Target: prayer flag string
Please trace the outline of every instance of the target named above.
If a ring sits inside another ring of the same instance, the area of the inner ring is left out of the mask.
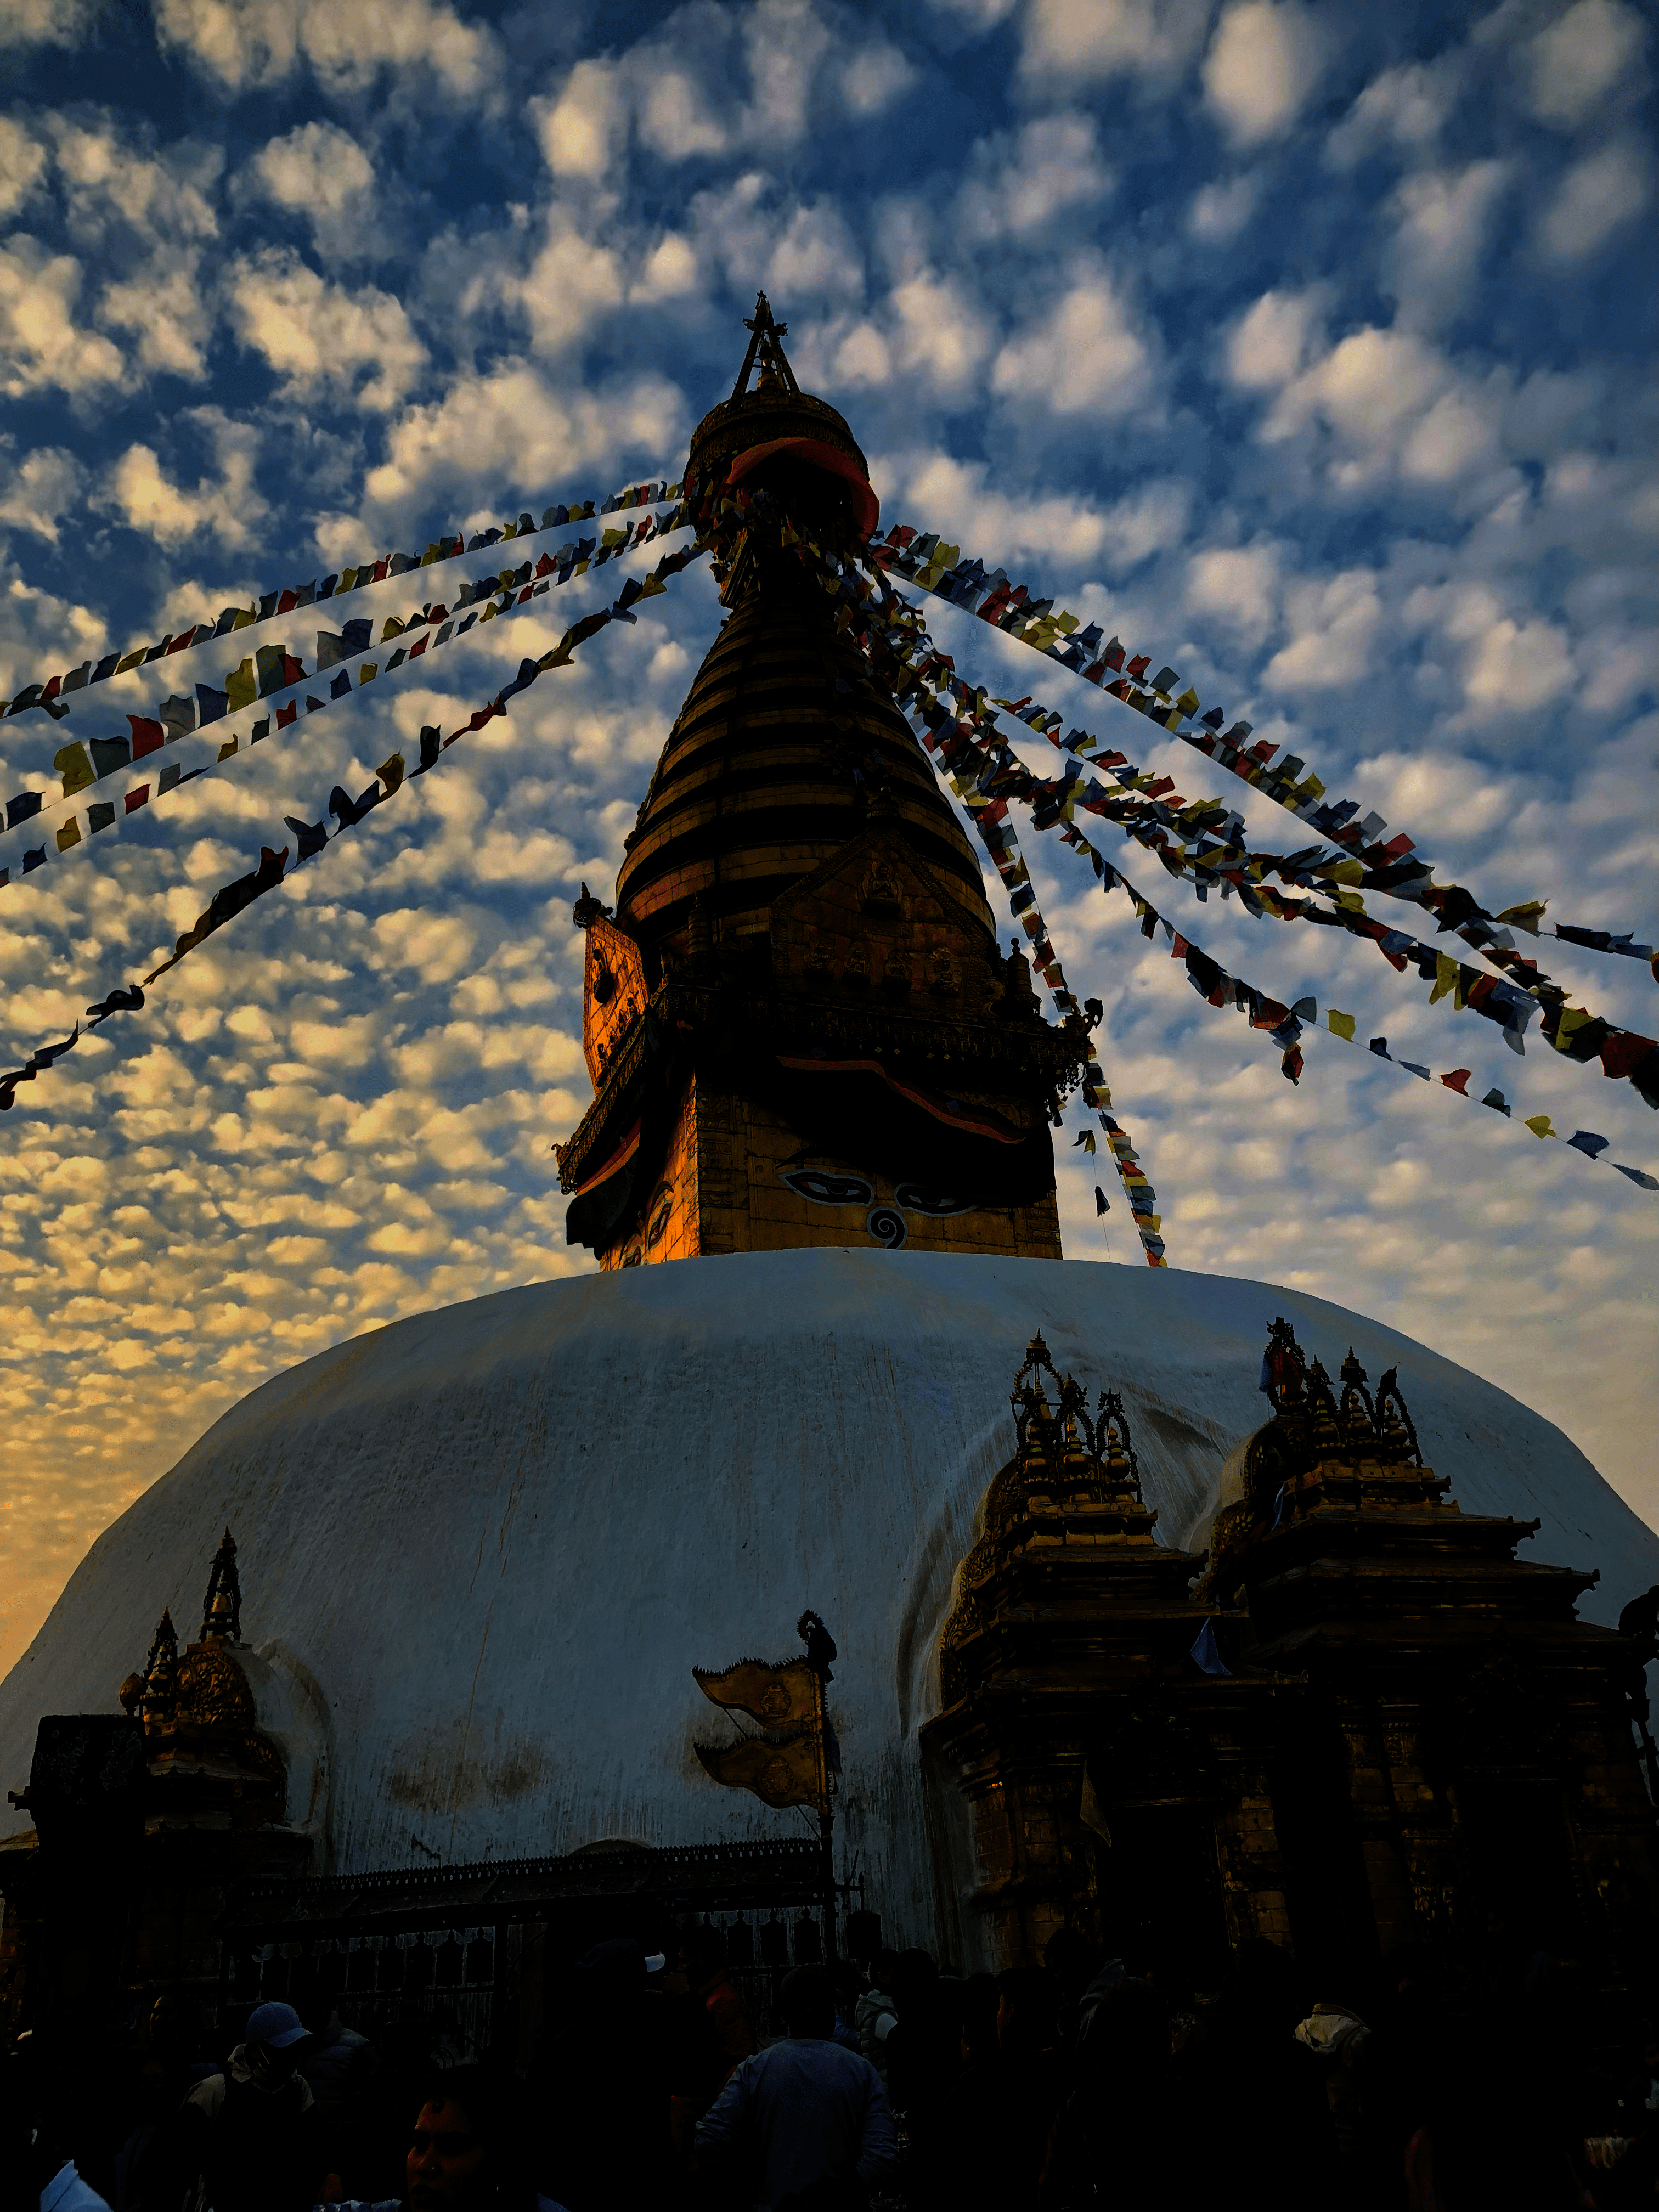
[[[550,669],[570,665],[574,651],[612,621],[635,622],[633,607],[648,591],[625,588],[613,606],[596,610],[564,631],[557,644],[538,659],[522,659],[517,676],[447,738],[435,728],[422,732],[418,765],[410,771],[402,753],[394,751],[377,770],[373,782],[354,799],[338,783],[332,787],[320,820],[312,823],[290,815],[283,819],[295,839],[296,866],[316,855],[418,776],[439,763],[448,747],[507,711],[507,703]],[[220,928],[283,881],[289,861],[287,843],[276,848],[263,847],[257,867],[219,889],[192,927],[179,936],[173,952],[137,984],[118,988],[88,1012],[85,1026],[91,1029],[116,1012],[141,1010],[145,1003],[144,987],[151,985]],[[21,1067],[0,1074],[0,1112],[11,1109],[17,1089],[76,1047],[84,1030],[78,1022],[67,1039],[39,1048]],[[702,538],[659,561],[648,580],[659,591],[708,548]],[[331,816],[337,826],[331,836],[326,825]]]
[[[929,534],[898,524],[869,548],[872,560],[1006,633],[1146,715],[1250,785],[1335,844],[1336,853],[1298,855],[1308,872],[1411,901],[1437,914],[1441,931],[1455,931],[1493,963],[1548,988],[1550,981],[1506,934],[1510,926],[1538,936],[1548,902],[1531,900],[1491,915],[1462,886],[1437,884],[1410,837],[1400,833],[1384,842],[1385,820],[1355,800],[1328,801],[1324,783],[1294,755],[1272,764],[1279,746],[1263,739],[1245,750],[1253,726],[1240,720],[1224,730],[1226,711],[1212,708],[1190,729],[1181,726],[1200,714],[1200,696],[1169,666],[1148,678],[1151,655],[1131,655],[1116,638],[1103,642],[1099,624],[1079,628],[1079,618],[994,571]],[[1562,941],[1613,956],[1644,959],[1659,981],[1659,952],[1625,933],[1557,924],[1551,933]]]
[[[23,689],[9,701],[0,701],[0,716],[18,716],[38,706],[57,720],[68,714],[72,693],[135,668],[310,605],[321,603],[380,580],[492,546],[636,507],[680,498],[682,486],[653,480],[623,489],[596,507],[592,500],[547,507],[538,526],[528,511],[502,526],[493,526],[465,540],[459,531],[428,543],[423,556],[394,551],[371,562],[303,584],[261,593],[248,607],[228,606],[216,620],[189,625],[179,634],[169,633],[155,644],[106,656]]]
[[[1430,886],[1434,896],[1380,878],[1390,871],[1370,872],[1351,854],[1330,865],[1317,848],[1292,856],[1251,855],[1233,842],[1243,830],[1239,818],[1214,801],[1186,811],[1183,823],[1189,834],[1206,816],[1226,829],[1229,842],[1206,847],[1200,840],[1196,862],[1220,873],[1224,896],[1229,877],[1248,911],[1335,926],[1370,939],[1398,970],[1413,962],[1422,977],[1432,984],[1431,1003],[1449,995],[1456,1007],[1469,1006],[1501,1026],[1511,1048],[1520,1052],[1530,1000],[1542,1008],[1541,1033],[1555,1049],[1579,1061],[1600,1060],[1605,1076],[1629,1081],[1649,1106],[1659,1111],[1659,1041],[1621,1028],[1584,1008],[1569,1005],[1565,994],[1530,961],[1494,939],[1481,915],[1462,915],[1445,887]],[[1494,964],[1507,968],[1519,981],[1482,976],[1480,971],[1381,923],[1365,913],[1358,889],[1387,889],[1441,914],[1440,929],[1454,928]],[[973,596],[982,589],[983,579],[969,576],[965,599],[952,597],[965,572],[981,568],[977,562],[934,568],[941,555],[957,562],[957,548],[937,545],[916,578],[923,586],[990,620],[997,616],[1000,603],[996,592],[985,589],[975,609]],[[1197,708],[1196,695],[1188,693],[1165,710],[1164,678],[1177,680],[1165,669],[1144,689],[1121,678],[1104,688],[1178,735],[1177,720]],[[1327,876],[1334,908],[1319,908],[1285,899],[1260,882],[1246,883],[1246,871],[1252,860],[1276,869],[1286,880],[1311,886],[1314,877]],[[1028,701],[1004,703],[1064,749],[1085,756],[1099,742],[1081,730],[1058,738],[1063,718]],[[1070,667],[1069,653],[1053,649],[1054,636],[1067,635],[1060,625],[1076,623],[1072,616],[1050,619],[1048,603],[1036,603],[1039,611],[1029,624],[1011,633]],[[1123,763],[1118,777],[1144,791],[1147,805],[1157,809],[1173,786],[1169,779],[1139,777],[1115,751],[1103,756],[1101,765]],[[1075,672],[1096,681],[1103,667],[1122,665],[1122,650],[1115,641]],[[904,549],[890,562],[890,545],[876,545],[870,551],[878,567],[904,567],[916,555]],[[1077,802],[1106,812],[1101,786]],[[1176,856],[1160,854],[1173,872],[1180,872]],[[1394,841],[1389,849],[1410,849],[1409,839]],[[1595,933],[1574,932],[1572,941],[1589,941]],[[1510,920],[1532,909],[1506,909]],[[950,656],[939,654],[940,663],[953,672]],[[1384,849],[1372,844],[1367,862]],[[1328,836],[1336,834],[1327,821],[1320,822]],[[1172,825],[1176,815],[1165,809]],[[1032,612],[1022,604],[1021,616]]]
[[[1303,1024],[1317,1022],[1317,1002],[1308,997],[1289,1009],[1233,978],[1182,936],[1084,837],[1055,796],[1061,787],[1036,777],[1001,740],[983,690],[973,690],[956,678],[952,662],[933,646],[917,611],[878,573],[875,590],[855,573],[839,574],[811,541],[796,540],[815,556],[828,588],[843,598],[846,627],[861,619],[860,643],[902,672],[894,688],[902,703],[912,692],[929,691],[933,714],[919,707],[906,709],[923,726],[923,741],[951,766],[937,732],[948,726],[957,744],[957,768],[974,761],[981,774],[950,777],[984,839],[985,818],[991,817],[994,840],[1011,795],[1030,805],[1038,828],[1063,821],[1062,839],[1087,853],[1105,889],[1119,883],[1134,902],[1146,937],[1163,926],[1194,988],[1211,1004],[1233,1003],[1257,1025],[1268,1027],[1283,1050],[1282,1070],[1294,1083],[1301,1074]],[[1553,1138],[1595,1160],[1608,1148],[1609,1139],[1594,1132],[1577,1129],[1570,1138],[1555,1130],[1547,1114],[1527,1117],[1523,1125],[1540,1139]],[[1029,889],[1029,873],[1013,846],[1011,864],[998,872],[1018,890]],[[1645,1190],[1659,1190],[1659,1179],[1644,1170],[1607,1161],[1620,1174]],[[1354,1018],[1329,1008],[1328,1033],[1353,1042]],[[1439,1076],[1441,1085],[1466,1097],[1473,1071],[1459,1067]],[[1495,1086],[1476,1102],[1510,1118],[1513,1109]],[[1420,1079],[1433,1079],[1428,1068],[1401,1060],[1395,1063]],[[1393,1060],[1384,1037],[1369,1041],[1373,1055]],[[993,732],[996,751],[977,737],[981,727]],[[1079,1131],[1078,1142],[1094,1152],[1092,1134]],[[1036,912],[1034,890],[1028,910]]]
[[[950,710],[935,700],[912,711],[923,745],[940,757],[958,793],[968,784],[981,805],[1013,799],[1029,808],[1038,830],[1058,824],[1060,841],[1087,856],[1103,891],[1121,887],[1134,907],[1143,937],[1150,940],[1160,927],[1171,944],[1171,957],[1183,961],[1193,989],[1211,1006],[1234,1006],[1282,1049],[1281,1072],[1295,1085],[1304,1069],[1300,1041],[1306,1025],[1317,1025],[1319,1008],[1311,995],[1288,1007],[1228,972],[1184,936],[1094,847],[1055,802],[1056,786],[1036,777],[1006,744],[979,690],[958,698],[953,681]],[[1523,1123],[1538,1136],[1556,1138],[1594,1160],[1607,1149],[1610,1140],[1596,1133],[1577,1129],[1570,1138],[1555,1130],[1548,1115],[1537,1115]],[[1422,1065],[1394,1059],[1383,1037],[1370,1039],[1369,1051],[1427,1082],[1431,1071]],[[1328,1010],[1328,1033],[1356,1044],[1354,1018],[1333,1007]],[[1659,1192],[1659,1179],[1644,1170],[1607,1160],[1605,1164],[1644,1189]],[[1437,1076],[1442,1085],[1466,1098],[1472,1070],[1462,1067]],[[1476,1103],[1510,1116],[1512,1109],[1501,1091],[1492,1087]],[[962,769],[971,762],[974,775],[964,778]]]
[[[244,736],[253,745],[271,734],[269,713],[241,728],[223,724],[227,695],[197,686],[202,716],[190,698],[171,698],[152,716],[128,715],[132,737],[62,747],[53,762],[63,780],[60,795],[32,789],[9,802],[7,830],[20,832],[9,848],[0,830],[0,887],[23,879],[53,860],[90,850],[93,839],[115,830],[128,817],[238,755]],[[649,517],[629,531],[606,531],[604,545],[587,538],[562,550],[571,558],[531,564],[464,586],[454,611],[431,602],[404,617],[386,617],[380,644],[400,640],[387,661],[365,660],[359,666],[357,688],[410,665],[426,653],[587,572],[685,525],[684,508]],[[316,673],[307,677],[303,660],[284,646],[260,649],[270,678],[258,702],[273,701],[277,732],[294,726],[301,709],[299,696],[282,704],[279,694],[326,679],[326,696],[302,693],[307,716],[351,694],[353,684],[345,660],[375,647],[367,618],[346,625],[343,635],[319,632]],[[67,813],[58,811],[68,799],[92,791],[167,746],[178,746],[176,757],[104,798],[92,798]],[[663,588],[647,580],[623,591],[623,605]],[[187,768],[191,735],[205,738],[204,764]],[[238,692],[238,708],[252,702],[255,675],[248,673]],[[493,591],[502,595],[481,605],[478,595]]]

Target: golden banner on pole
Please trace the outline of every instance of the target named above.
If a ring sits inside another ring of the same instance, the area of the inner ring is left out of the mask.
[[[773,1730],[809,1726],[817,1717],[817,1674],[805,1656],[786,1662],[770,1663],[748,1659],[717,1674],[693,1668],[693,1677],[705,1695],[719,1706],[744,1711]]]
[[[752,1737],[722,1749],[696,1744],[697,1757],[712,1777],[724,1785],[747,1788],[775,1809],[799,1804],[822,1811],[819,1787],[819,1759],[813,1735],[810,1730],[781,1744]]]

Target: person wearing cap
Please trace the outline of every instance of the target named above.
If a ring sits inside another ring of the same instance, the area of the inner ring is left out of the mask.
[[[312,2091],[297,2068],[308,2042],[307,2033],[293,2007],[269,2002],[256,2008],[248,2018],[243,2041],[231,2051],[226,2069],[200,2082],[185,2099],[185,2112],[201,2115],[193,2124],[196,2162],[202,2184],[201,2200],[216,2212],[308,2212],[318,2198],[323,2177],[315,2142]]]

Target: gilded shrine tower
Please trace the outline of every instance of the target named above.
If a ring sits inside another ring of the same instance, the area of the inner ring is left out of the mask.
[[[597,1097],[569,1142],[557,1149],[571,1241],[592,1249],[604,1267],[764,1249],[866,1244],[1060,1258],[1051,1128],[1057,1096],[1088,1055],[1085,1024],[1045,1022],[1023,955],[1001,956],[977,860],[902,714],[855,643],[836,629],[834,603],[783,538],[783,516],[821,545],[847,550],[867,538],[878,516],[864,456],[840,413],[799,388],[763,295],[734,394],[705,416],[691,439],[687,482],[766,494],[715,573],[727,614],[678,715],[627,842],[613,912],[584,893],[574,918],[586,934],[583,1043]]]

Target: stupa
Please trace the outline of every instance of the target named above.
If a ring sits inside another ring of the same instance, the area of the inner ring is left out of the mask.
[[[712,1722],[692,1670],[789,1657],[805,1607],[833,1632],[836,1898],[963,1968],[1033,1962],[1060,1928],[1094,1936],[1151,1914],[1209,1967],[1252,1933],[1339,1964],[1422,1941],[1475,1993],[1528,1907],[1586,1960],[1615,2016],[1655,1908],[1640,1595],[1659,1579],[1659,1541],[1547,1421],[1404,1334],[1290,1288],[1061,1257],[1049,1120],[1087,1054],[1087,1025],[1043,1019],[1023,957],[1000,952],[978,865],[893,702],[827,617],[775,527],[756,526],[720,578],[726,617],[667,738],[608,904],[583,889],[584,1036],[595,1102],[559,1152],[571,1237],[599,1269],[404,1319],[276,1376],[229,1411],[97,1540],[0,1692],[0,1779],[15,1795],[1,1853],[0,2014],[15,2022],[189,1988],[228,2017],[258,1997],[323,1991],[365,2025],[411,2008],[441,2013],[459,2042],[532,2053],[556,1965],[596,1933],[713,1917],[763,2009],[782,1965],[829,1942],[816,1823],[720,1781],[696,1752]],[[715,487],[757,486],[823,543],[850,542],[876,518],[865,459],[842,416],[798,388],[763,296],[737,387],[694,434],[690,471]],[[192,1618],[211,1561],[201,1634],[181,1650],[172,1623]]]

